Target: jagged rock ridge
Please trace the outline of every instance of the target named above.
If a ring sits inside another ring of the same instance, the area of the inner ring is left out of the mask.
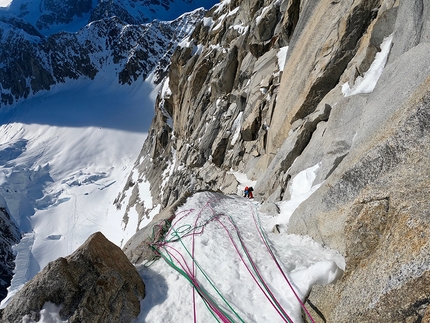
[[[5,200],[0,196],[0,266],[0,299],[3,299],[7,294],[7,287],[9,287],[13,273],[14,265],[14,254],[12,248],[12,246],[19,242],[20,238],[19,230],[16,225],[13,221],[6,206]]]
[[[156,22],[140,25],[127,25],[115,17],[94,22],[88,25],[76,33],[69,33],[63,32],[44,37],[29,24],[17,19],[0,19],[0,33],[2,45],[0,49],[0,55],[3,65],[0,71],[1,97],[0,105],[8,105],[43,90],[49,90],[52,85],[70,79],[77,79],[81,77],[93,78],[99,73],[106,71],[111,78],[115,73],[120,84],[129,84],[139,79],[143,80],[155,69],[155,81],[162,79],[169,64],[169,59],[177,43],[190,32],[191,28],[202,16],[203,9],[183,16],[172,22]],[[112,76],[110,71],[113,67],[116,71]]]
[[[265,152],[266,116],[271,116],[281,76],[280,59],[277,55],[283,47],[288,44],[288,37],[281,33],[291,21],[281,21],[281,13],[290,8],[287,1],[278,1],[274,4],[270,4],[264,14],[271,18],[257,19],[264,11],[257,3],[247,1],[241,4],[233,1],[213,8],[196,28],[188,42],[184,42],[174,53],[169,73],[168,88],[158,99],[159,108],[154,119],[153,127],[141,153],[142,162],[137,167],[138,172],[145,175],[152,184],[155,201],[163,206],[171,204],[185,191],[212,188],[226,187],[225,192],[236,192],[236,181],[233,175],[227,173],[230,168],[241,169],[251,160]],[[171,161],[173,154],[178,162],[175,167],[186,166],[169,178],[169,184],[165,185],[164,177],[155,174],[172,174],[175,170]],[[273,25],[272,17],[273,11],[277,20],[274,26],[270,27],[271,33],[267,34],[267,24]],[[164,195],[160,196],[158,187],[164,188]],[[258,49],[250,51],[250,42]],[[119,203],[124,202],[124,195],[118,198]]]
[[[184,12],[192,11],[200,7],[209,8],[216,2],[213,0],[202,0],[198,1],[192,0],[125,0],[121,1],[113,0],[68,0],[64,1],[52,0],[39,1],[35,0],[13,0],[8,8],[1,8],[0,15],[18,17],[33,25],[39,31],[45,35],[49,35],[64,29],[74,32],[91,22],[115,16],[119,18],[125,24],[139,24],[146,23],[156,20],[170,21],[178,18],[178,8]]]
[[[254,193],[267,206],[288,198],[290,180],[301,171],[315,165],[319,166],[315,183],[321,187],[296,210],[284,231],[312,236],[316,240],[341,252],[347,259],[345,276],[331,287],[315,287],[309,298],[319,311],[313,316],[322,322],[419,322],[428,319],[428,242],[426,231],[428,224],[428,208],[422,193],[428,185],[428,86],[429,72],[428,53],[430,6],[423,1],[401,2],[393,0],[318,1],[232,1],[224,2],[210,10],[189,39],[173,53],[168,82],[158,97],[156,116],[133,173],[138,183],[131,181],[117,200],[118,207],[125,205],[126,213],[134,207],[144,219],[150,211],[139,200],[138,181],[150,181],[154,202],[164,207],[171,205],[183,194],[201,189],[216,189],[228,193],[236,192],[237,183],[230,170],[242,172],[257,182]],[[382,62],[381,75],[373,76],[377,64]],[[370,88],[361,88],[369,79],[375,82]],[[281,56],[289,46],[284,66]]]

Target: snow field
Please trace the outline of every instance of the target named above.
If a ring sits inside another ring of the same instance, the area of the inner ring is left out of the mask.
[[[286,231],[290,217],[298,206],[310,196],[317,189],[321,186],[321,184],[313,185],[318,170],[321,164],[319,163],[301,172],[295,176],[292,180],[290,188],[289,188],[291,197],[289,200],[280,202],[278,205],[280,209],[280,213],[279,217],[274,217],[272,223],[272,227],[276,225],[278,226],[278,229],[282,229]]]
[[[221,311],[220,321],[247,322],[302,322],[300,301],[296,297],[289,283],[302,301],[314,283],[327,284],[340,277],[343,271],[338,267],[343,265],[343,258],[335,252],[324,248],[308,237],[293,235],[269,233],[272,216],[258,213],[256,204],[246,199],[236,196],[227,196],[215,193],[204,192],[199,193],[188,199],[186,204],[180,208],[164,243],[158,246],[165,259],[160,259],[147,268],[143,263],[138,268],[146,284],[147,297],[141,302],[142,311],[136,322],[191,322],[215,322],[214,315],[207,307],[198,293],[194,292],[189,280],[195,279],[195,283]],[[266,247],[261,236],[260,225],[263,232],[267,234],[268,243],[283,271],[278,269],[277,264]],[[184,274],[172,268],[169,262],[188,274]]]
[[[21,229],[24,238],[15,248],[17,255],[15,274],[7,297],[12,296],[25,282],[29,280],[51,261],[69,255],[93,233],[99,230],[110,240],[121,247],[137,230],[137,213],[129,215],[128,226],[123,221],[124,210],[117,210],[113,202],[118,193],[122,190],[147,135],[147,130],[152,119],[155,95],[158,89],[146,82],[137,82],[130,86],[122,86],[103,77],[95,80],[70,81],[56,86],[49,92],[41,93],[8,109],[3,109],[0,114],[0,193],[5,199],[12,216]],[[2,302],[2,306],[6,305],[7,299]]]

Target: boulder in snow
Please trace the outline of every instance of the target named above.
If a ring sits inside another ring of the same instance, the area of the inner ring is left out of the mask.
[[[89,237],[85,243],[72,254],[65,258],[60,258],[50,263],[15,295],[7,306],[0,313],[0,322],[20,322],[24,319],[39,321],[41,316],[41,310],[48,305],[58,305],[60,318],[69,322],[130,322],[140,313],[140,301],[145,295],[145,286],[135,268],[128,260],[120,248],[109,241],[98,231]]]

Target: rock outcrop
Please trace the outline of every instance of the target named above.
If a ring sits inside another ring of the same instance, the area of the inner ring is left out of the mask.
[[[267,206],[288,199],[291,180],[300,172],[318,164],[317,177],[313,184],[321,187],[294,212],[288,226],[277,228],[281,231],[312,236],[317,241],[342,253],[346,259],[346,274],[334,285],[314,288],[309,299],[317,310],[313,316],[319,322],[421,322],[429,319],[428,204],[425,196],[429,181],[429,122],[430,84],[429,37],[430,5],[423,1],[371,0],[331,1],[237,1],[231,0],[214,7],[197,26],[192,36],[174,52],[168,80],[158,98],[156,116],[135,169],[140,181],[149,180],[155,206],[168,207],[182,194],[201,189],[218,189],[226,193],[235,192],[237,183],[231,171],[238,171],[257,181],[254,195]],[[128,210],[135,207],[143,218],[149,213],[136,199],[126,200],[128,189],[138,196],[138,183],[131,183],[117,199],[118,206],[125,204]]]
[[[190,195],[186,194],[180,197],[174,204],[164,209],[154,217],[150,223],[143,229],[135,233],[128,241],[123,248],[124,253],[133,264],[138,264],[146,260],[152,260],[160,256],[152,249],[151,244],[157,241],[161,236],[155,237],[154,226],[166,223],[165,228],[168,229],[170,224],[174,218],[177,208],[184,204],[188,196]],[[161,231],[157,234],[165,234],[166,232]]]
[[[13,251],[12,246],[18,243],[20,239],[20,234],[18,229],[16,225],[12,220],[5,201],[3,197],[4,196],[0,196],[0,299],[3,299],[7,294],[7,287],[9,287],[11,280],[13,276],[14,262],[15,256]]]
[[[0,322],[21,322],[24,317],[28,320],[39,321],[42,308],[48,302],[61,306],[59,312],[61,319],[71,322],[131,322],[140,313],[140,301],[145,295],[145,287],[140,276],[119,247],[110,242],[100,233],[95,233],[87,239],[85,243],[71,255],[65,258],[60,258],[52,262],[23,287],[0,313]]]

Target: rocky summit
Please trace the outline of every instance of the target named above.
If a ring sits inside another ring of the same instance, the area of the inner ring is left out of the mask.
[[[59,314],[61,318],[70,322],[130,322],[140,313],[140,301],[145,295],[145,286],[135,268],[129,261],[120,248],[106,239],[103,234],[98,232],[89,237],[85,243],[71,255],[65,258],[60,258],[46,266],[41,272],[22,288],[5,309],[0,312],[0,322],[17,322],[23,319],[39,322],[41,310],[47,302],[60,306]]]
[[[429,252],[429,207],[427,195],[429,184],[429,148],[430,6],[426,1],[366,0],[336,1],[281,1],[223,1],[209,11],[190,36],[174,52],[164,90],[159,95],[152,127],[132,176],[140,175],[137,182],[130,181],[116,201],[120,207],[124,203],[126,213],[135,208],[144,220],[152,209],[143,205],[139,195],[139,181],[149,180],[154,201],[165,209],[184,194],[201,189],[212,189],[235,194],[238,182],[231,172],[242,172],[255,182],[255,197],[269,209],[276,210],[275,203],[290,199],[289,187],[298,173],[315,165],[319,166],[314,184],[320,188],[293,213],[289,225],[278,229],[297,234],[308,235],[317,241],[342,253],[346,260],[346,274],[334,285],[314,287],[309,297],[317,322],[427,322],[430,318],[428,280],[430,271]]]

